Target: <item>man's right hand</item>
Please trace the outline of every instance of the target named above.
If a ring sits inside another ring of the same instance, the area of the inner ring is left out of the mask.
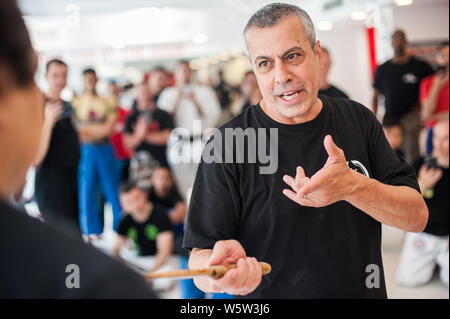
[[[226,265],[236,263],[237,267],[228,271],[222,279],[209,279],[209,286],[213,292],[225,292],[234,295],[246,295],[252,292],[258,287],[261,282],[262,276],[262,270],[256,258],[247,257],[244,249],[238,241],[234,240],[224,240],[216,242],[208,262],[208,266],[221,265]]]
[[[45,104],[45,112],[44,119],[46,123],[52,127],[60,118],[63,109],[62,102],[60,101],[50,102],[50,101]]]

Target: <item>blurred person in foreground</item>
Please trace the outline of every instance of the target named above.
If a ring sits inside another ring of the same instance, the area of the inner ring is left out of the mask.
[[[0,154],[0,261],[0,280],[1,284],[0,298],[151,298],[155,296],[141,277],[124,266],[83,243],[79,238],[64,230],[64,226],[55,227],[32,218],[12,207],[8,199],[17,189],[23,181],[27,170],[36,157],[40,142],[44,119],[44,111],[42,107],[42,95],[34,81],[34,76],[37,65],[37,56],[32,48],[28,33],[16,2],[12,0],[2,0],[0,4]],[[76,281],[76,268],[82,280]]]

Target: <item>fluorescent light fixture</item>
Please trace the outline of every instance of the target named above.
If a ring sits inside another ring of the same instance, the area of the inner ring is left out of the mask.
[[[206,34],[202,33],[198,33],[193,37],[192,42],[196,44],[203,44],[207,42],[208,40],[208,38]]]
[[[398,6],[407,6],[413,4],[414,1],[412,0],[394,0],[394,3]]]
[[[332,29],[333,27],[332,23],[329,21],[320,21],[317,26],[318,30],[321,31],[328,31]]]
[[[351,19],[354,20],[358,21],[359,20],[365,20],[367,17],[367,13],[364,11],[353,11],[351,14]]]

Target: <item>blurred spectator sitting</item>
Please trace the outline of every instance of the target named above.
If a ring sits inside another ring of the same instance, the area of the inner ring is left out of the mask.
[[[449,280],[449,202],[448,198],[449,190],[449,124],[448,120],[442,120],[437,123],[434,128],[433,143],[433,151],[431,157],[420,158],[414,165],[418,173],[418,180],[421,191],[429,210],[429,217],[427,225],[423,233],[408,233],[406,237],[397,272],[397,279],[398,283],[406,286],[418,286],[426,284],[431,278],[437,264],[440,268],[440,279],[448,288]]]
[[[448,119],[449,113],[449,41],[440,43],[438,61],[439,69],[437,73],[426,78],[421,82],[420,89],[420,98],[422,105],[422,117],[425,121],[425,125],[427,130],[427,147],[426,151],[428,155],[432,150],[432,141],[433,127],[439,119]]]
[[[388,141],[393,151],[394,150],[402,159],[404,156],[404,154],[399,148],[402,143],[403,139],[403,128],[400,122],[400,121],[393,119],[385,119],[382,124],[383,130]]]
[[[45,78],[48,84],[48,88],[44,95],[44,121],[40,143],[34,162],[36,167],[35,192],[39,209],[46,222],[65,224],[81,234],[79,222],[78,195],[78,166],[80,158],[80,144],[73,120],[74,111],[71,104],[62,100],[60,96],[67,83],[67,74],[68,68],[65,62],[58,59],[53,59],[47,62]]]
[[[121,186],[120,193],[120,199],[125,215],[120,222],[118,229],[118,235],[113,252],[114,256],[120,259],[120,250],[126,244],[127,240],[132,240],[134,244],[138,256],[155,256],[155,260],[149,272],[157,271],[165,263],[172,253],[173,243],[173,235],[172,226],[167,216],[165,208],[152,203],[148,200],[146,192],[142,190],[133,182],[127,182]]]
[[[243,81],[240,88],[241,93],[235,100],[232,104],[231,109],[233,115],[237,115],[244,110],[249,107],[258,104],[262,100],[262,96],[258,85],[256,77],[253,71],[248,71],[244,76]]]
[[[158,100],[158,106],[172,115],[175,123],[175,127],[184,129],[189,136],[171,139],[168,146],[169,161],[179,190],[184,199],[187,199],[188,193],[192,186],[196,173],[198,160],[201,156],[202,134],[194,129],[196,120],[201,126],[196,129],[204,129],[216,126],[220,115],[220,106],[215,93],[211,87],[198,85],[192,82],[192,73],[188,61],[180,61],[175,70],[176,87],[167,87],[161,94]],[[191,158],[189,162],[185,163],[171,160],[170,154],[179,154],[181,149],[199,150],[201,152],[191,152]]]
[[[404,129],[404,138],[401,148],[405,154],[405,159],[411,164],[419,155],[419,147],[418,143],[420,127],[420,112],[419,87],[421,80],[433,73],[433,70],[429,64],[410,55],[407,51],[407,41],[405,33],[401,30],[396,30],[392,36],[392,44],[394,51],[394,57],[381,65],[376,69],[373,85],[374,90],[372,102],[372,110],[377,116],[378,106],[378,97],[383,94],[385,98],[385,112],[383,120],[387,118],[400,120]]]
[[[112,146],[109,140],[110,136],[113,132],[116,119],[116,99],[99,96],[96,91],[97,78],[96,73],[93,69],[87,69],[83,72],[84,88],[84,94],[73,100],[78,128],[79,135],[82,142],[81,149],[81,158],[79,168],[79,196],[80,224],[83,233],[91,239],[96,239],[104,230],[99,208],[99,189],[101,189],[108,202],[111,204],[113,212],[113,229],[116,230],[120,219],[121,209],[118,194],[119,183],[116,177],[114,153]]]
[[[349,98],[347,94],[333,85],[328,82],[328,76],[332,63],[331,57],[330,53],[328,49],[322,46],[322,59],[323,69],[321,75],[319,92],[318,93],[332,97],[345,98]]]

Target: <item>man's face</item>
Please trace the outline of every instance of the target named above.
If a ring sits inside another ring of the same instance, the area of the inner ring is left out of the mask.
[[[286,17],[275,26],[268,28],[251,27],[246,34],[246,41],[252,65],[263,97],[263,101],[281,120],[301,117],[307,114],[316,102],[320,82],[321,60],[321,51],[319,42],[315,44],[316,54],[313,50],[306,36],[302,22],[296,17]]]
[[[167,85],[167,77],[166,73],[160,70],[157,70],[153,72],[152,71],[151,76],[149,82],[149,86],[151,90],[157,94],[161,92]]]
[[[167,195],[173,186],[173,180],[169,169],[167,168],[158,168],[153,172],[152,179],[152,184],[158,194],[162,194]]]
[[[401,31],[397,31],[393,33],[392,37],[392,41],[391,43],[394,50],[394,52],[396,56],[400,56],[404,54],[406,50],[407,42],[405,34]]]
[[[86,91],[90,92],[94,91],[97,83],[97,78],[95,74],[90,72],[89,72],[84,75],[84,87]]]
[[[448,159],[449,157],[449,121],[443,121],[436,124],[433,130],[433,154],[437,157]]]
[[[26,173],[36,155],[40,139],[44,115],[43,101],[42,94],[37,86],[34,82],[27,87],[11,87],[4,91],[0,96],[0,154],[1,169],[7,169],[5,179],[5,181],[11,191],[17,190],[25,180]],[[34,71],[36,70],[37,62],[37,57],[34,52],[30,53],[34,62]]]
[[[178,85],[183,85],[189,83],[191,76],[191,70],[189,66],[185,63],[179,63],[175,71],[175,77],[177,86]]]
[[[136,88],[136,99],[139,105],[146,105],[151,99],[151,94],[149,89],[147,85],[145,84],[139,84]]]
[[[137,188],[134,188],[129,191],[120,194],[120,202],[122,207],[124,211],[133,215],[142,213],[144,208],[147,201],[147,194],[143,191]]]
[[[45,76],[50,89],[51,90],[59,93],[65,88],[67,81],[67,68],[65,65],[57,63],[51,63],[47,72],[46,76]]]

